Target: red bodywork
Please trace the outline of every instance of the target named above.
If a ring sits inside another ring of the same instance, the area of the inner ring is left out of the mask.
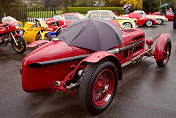
[[[166,13],[165,17],[169,20],[174,20],[174,14],[171,10],[167,10]],[[159,15],[161,13],[159,12],[154,12],[153,15]]]
[[[68,22],[64,21],[64,17],[63,19],[60,15],[56,15],[58,16],[55,16],[44,21],[47,23],[48,27],[49,27],[47,31],[52,32],[54,32],[58,30],[59,27],[60,29],[61,25],[63,29],[67,28],[70,23],[66,23]]]
[[[153,53],[151,48],[154,40],[150,39],[152,38],[146,40],[148,47],[149,48],[145,48],[145,36],[144,32],[138,29],[124,29],[126,30],[122,30],[123,34],[123,45],[116,47],[115,47],[111,50],[119,51],[119,53],[115,54],[112,53],[107,51],[99,51],[97,52],[86,49],[76,47],[72,46],[68,46],[65,42],[59,41],[52,41],[45,44],[41,46],[32,52],[24,58],[22,68],[22,82],[23,88],[26,92],[41,91],[50,91],[54,92],[56,88],[58,90],[60,90],[72,94],[76,91],[67,92],[66,86],[73,82],[77,81],[79,71],[86,68],[88,62],[89,63],[96,63],[103,59],[112,61],[116,66],[119,71],[118,75],[120,80],[122,77],[122,67],[126,66],[127,65],[136,61],[144,56],[151,56],[154,54],[155,58],[159,60],[163,53],[164,46],[169,36],[169,34],[164,34],[160,36],[158,41],[157,43],[156,50],[155,54]],[[64,62],[59,64],[55,64],[50,66],[41,67],[37,68],[31,68],[31,64],[39,62],[45,62],[53,60],[62,59],[69,59],[67,58],[72,57],[86,55],[91,54],[81,60],[72,61],[68,62]],[[56,81],[60,81],[60,86],[53,86]]]
[[[10,23],[4,22],[3,21],[1,25],[0,23],[0,34],[2,39],[1,40],[0,45],[4,43],[3,42],[7,34],[11,34],[9,33],[17,31],[20,29],[16,29],[15,26],[15,25],[17,22]],[[22,36],[19,34],[15,34],[14,37],[18,36]]]
[[[136,25],[145,25],[146,21],[148,20],[152,20],[154,25],[157,25],[158,24],[155,19],[150,18],[146,17],[143,17],[141,14],[137,13],[130,13],[128,16],[128,17],[133,19],[137,19],[137,21]]]
[[[165,17],[169,20],[174,20],[174,14],[171,10],[167,10],[169,11],[166,11],[166,13]]]
[[[129,50],[128,52],[128,56],[124,57],[124,52],[120,53],[121,54],[114,55],[110,53],[105,54],[107,53],[98,52],[94,53],[94,52],[89,50],[71,46],[69,46],[65,43],[61,41],[54,41],[46,44],[42,46],[35,50],[27,56],[25,58],[23,62],[22,71],[22,79],[23,89],[28,92],[36,91],[51,90],[55,81],[63,81],[66,76],[70,73],[75,66],[79,64],[79,61],[66,63],[62,64],[56,65],[40,68],[31,68],[27,66],[32,63],[39,62],[47,61],[51,60],[64,58],[76,56],[93,53],[98,56],[96,60],[96,56],[91,56],[91,55],[85,59],[85,61],[94,63],[105,57],[110,56],[116,58],[122,64],[126,63],[127,62],[131,59],[143,52],[145,51],[144,46],[144,42],[139,45],[141,45],[141,49],[134,52],[133,52]],[[140,30],[136,29],[131,31],[129,30],[123,30],[123,46],[128,46],[128,45],[142,40],[144,41],[145,37],[144,33]],[[135,36],[139,36],[140,39],[134,41],[134,37],[137,37]],[[136,47],[139,46],[138,44]]]
[[[4,24],[0,24],[0,34],[5,34],[19,30],[15,28],[15,23],[8,23],[8,24],[10,28],[8,29],[6,25],[6,23]]]

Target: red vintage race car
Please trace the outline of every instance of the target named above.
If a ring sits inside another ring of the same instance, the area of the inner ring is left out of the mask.
[[[154,25],[157,25],[158,23],[155,19],[146,17],[143,17],[141,14],[137,13],[131,13],[127,15],[129,16],[128,17],[133,19],[137,19],[137,21],[136,25],[140,25],[150,27]]]
[[[112,101],[115,95],[117,88],[118,81],[122,79],[122,68],[130,64],[135,62],[145,56],[150,57],[154,57],[156,61],[159,68],[165,67],[168,62],[171,52],[171,42],[169,39],[170,34],[163,34],[158,36],[154,39],[148,38],[146,41],[144,32],[138,29],[129,29],[121,30],[113,23],[107,20],[99,19],[84,19],[73,23],[55,39],[51,41],[42,40],[42,42],[48,42],[41,46],[26,56],[23,62],[21,71],[22,75],[22,84],[24,91],[28,92],[43,91],[49,91],[52,93],[57,90],[73,95],[78,89],[80,98],[81,104],[83,108],[93,114],[100,114],[108,108]],[[155,49],[152,48],[153,42],[158,38]],[[29,45],[36,45],[40,44],[40,40],[37,42]]]

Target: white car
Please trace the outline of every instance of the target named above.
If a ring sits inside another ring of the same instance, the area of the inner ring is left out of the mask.
[[[165,22],[169,20],[164,16],[158,15],[148,15],[142,10],[137,10],[133,12],[138,13],[139,13],[144,17],[152,18],[157,20],[159,25],[163,24]]]
[[[121,17],[115,15],[111,10],[91,10],[87,12],[86,16],[90,18],[97,18],[111,20],[115,20],[126,29],[131,28],[136,28],[136,24],[137,23],[134,23],[138,21],[135,19],[134,19],[123,17],[119,16]]]

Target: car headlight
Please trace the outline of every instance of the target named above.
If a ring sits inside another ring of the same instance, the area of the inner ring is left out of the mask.
[[[17,23],[15,23],[15,28],[18,29],[19,29],[19,24]]]

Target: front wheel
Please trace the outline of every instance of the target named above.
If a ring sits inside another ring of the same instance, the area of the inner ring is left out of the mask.
[[[25,52],[26,48],[26,43],[25,39],[21,36],[16,36],[15,39],[18,45],[17,46],[14,40],[12,40],[12,46],[13,48],[16,52],[21,54]]]
[[[158,21],[158,25],[161,25],[163,22],[163,20],[161,19],[155,19]]]
[[[152,20],[147,20],[145,23],[145,24],[147,27],[151,27],[153,24]]]
[[[171,51],[171,41],[170,40],[166,40],[168,41],[166,42],[163,54],[163,56],[162,60],[158,61],[155,62],[157,62],[157,66],[160,68],[161,68],[167,65],[168,62],[170,57]]]
[[[117,82],[118,84],[117,78],[118,76],[116,67],[112,62],[108,61],[102,61],[95,64],[89,64],[87,68],[84,71],[84,73],[80,81],[79,94],[80,98],[83,108],[93,114],[99,114],[106,110],[108,108],[112,101],[115,95],[117,88]]]
[[[125,29],[133,28],[132,24],[127,22],[125,23],[123,23]]]

